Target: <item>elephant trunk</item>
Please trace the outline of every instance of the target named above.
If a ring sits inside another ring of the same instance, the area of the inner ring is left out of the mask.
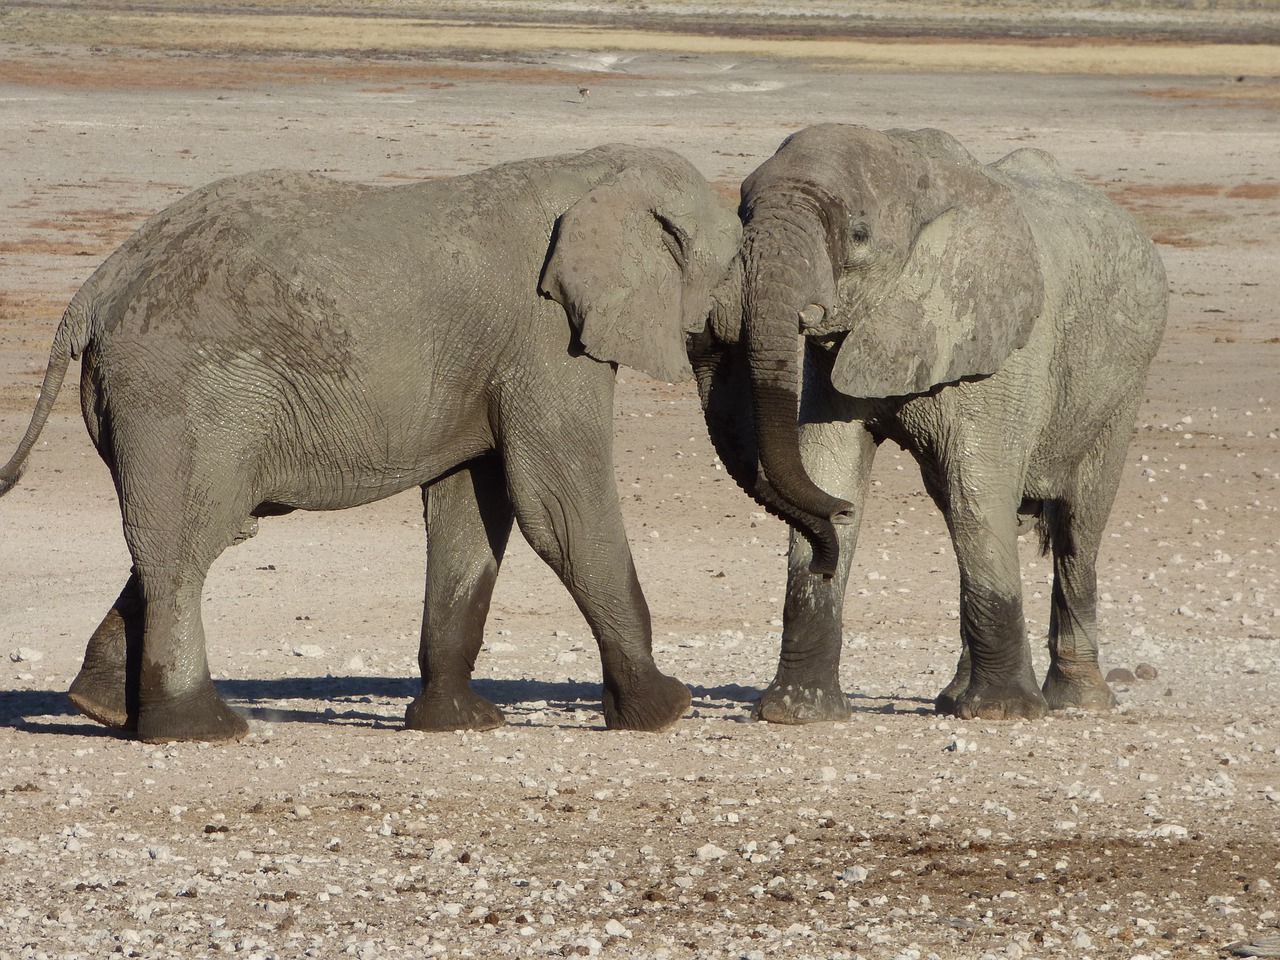
[[[741,489],[767,509],[777,512],[773,505],[761,499],[757,493],[758,459],[750,380],[748,376],[745,344],[742,340],[742,311],[743,277],[741,258],[735,258],[728,274],[713,292],[711,309],[705,329],[688,339],[688,356],[694,372],[710,440],[726,471]]]
[[[757,487],[759,475],[755,427],[744,345],[740,343],[725,343],[716,336],[709,325],[707,330],[690,338],[689,358],[694,371],[702,407],[712,445],[729,475],[747,494],[760,501]],[[773,509],[772,504],[760,500],[766,508]]]
[[[797,344],[802,312],[816,302],[829,310],[835,289],[827,296],[807,296],[812,280],[803,264],[825,264],[829,259],[826,252],[800,225],[771,223],[767,237],[760,231],[750,231],[745,243],[744,322],[747,360],[752,392],[759,464],[756,493],[783,514],[807,536],[813,546],[812,572],[830,575],[835,571],[839,551],[835,524],[848,521],[852,507],[848,502],[831,496],[816,486],[805,471],[800,455],[798,423],[799,372]]]

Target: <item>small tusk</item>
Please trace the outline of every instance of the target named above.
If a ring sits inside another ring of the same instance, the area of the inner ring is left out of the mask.
[[[800,325],[802,329],[809,329],[816,326],[826,318],[828,310],[820,304],[815,303],[811,303],[799,311],[799,315]]]

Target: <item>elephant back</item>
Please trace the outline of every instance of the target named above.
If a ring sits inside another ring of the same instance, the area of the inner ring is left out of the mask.
[[[1055,417],[1073,437],[1094,437],[1132,395],[1134,377],[1147,369],[1161,342],[1167,313],[1167,279],[1157,250],[1134,217],[1098,190],[1065,171],[1044,151],[1023,149],[986,168],[992,177],[1010,186],[1032,230],[1045,289],[1045,314],[1037,324],[1053,345],[1048,361],[1053,370],[1091,371],[1089,376],[1055,377],[1050,402]]]
[[[1053,286],[1057,302],[1077,304],[1080,313],[1101,312],[1109,302],[1120,305],[1109,312],[1111,322],[1122,325],[1125,337],[1153,352],[1163,332],[1168,281],[1157,248],[1135,217],[1096,188],[1064,170],[1055,158],[1041,150],[1023,147],[985,168],[993,179],[1010,186],[1040,248],[1039,258],[1047,286]]]

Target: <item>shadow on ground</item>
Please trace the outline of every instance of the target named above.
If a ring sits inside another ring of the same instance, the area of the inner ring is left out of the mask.
[[[274,723],[308,723],[352,725],[396,729],[402,725],[402,711],[387,714],[388,701],[409,701],[419,691],[419,679],[372,676],[221,680],[217,683],[219,692],[236,710],[251,719]],[[541,715],[542,710],[569,713],[584,711],[598,715],[601,708],[601,685],[573,680],[552,682],[525,679],[475,680],[475,691],[503,709],[511,722],[540,726],[556,724]],[[77,713],[62,690],[7,691],[0,703],[0,725],[39,733],[77,735],[114,735],[109,731]],[[703,717],[721,715],[734,720],[749,720],[749,709],[762,693],[758,687],[735,684],[690,687],[693,711]],[[852,693],[848,698],[853,714],[932,712],[932,702],[922,698],[891,699]]]

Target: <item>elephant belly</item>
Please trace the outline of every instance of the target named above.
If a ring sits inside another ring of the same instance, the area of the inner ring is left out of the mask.
[[[399,405],[354,405],[354,416],[340,417],[316,430],[311,423],[281,423],[280,440],[264,462],[263,499],[295,508],[313,510],[342,509],[369,503],[429,482],[462,463],[491,451],[493,445],[485,418],[469,414],[452,405],[433,410],[431,397],[420,397],[417,403]]]
[[[172,427],[161,433],[195,438],[191,456],[198,474],[217,476],[267,513],[285,509],[334,510],[369,503],[428,482],[458,465],[491,449],[483,377],[464,384],[458,376],[424,375],[424,358],[406,349],[396,363],[374,363],[369,355],[343,366],[322,365],[295,351],[288,364],[271,363],[261,351],[190,365],[163,385],[148,377],[150,394],[172,391],[165,401]],[[162,446],[154,456],[184,456],[179,446],[167,454]],[[137,406],[129,391],[124,403]]]

